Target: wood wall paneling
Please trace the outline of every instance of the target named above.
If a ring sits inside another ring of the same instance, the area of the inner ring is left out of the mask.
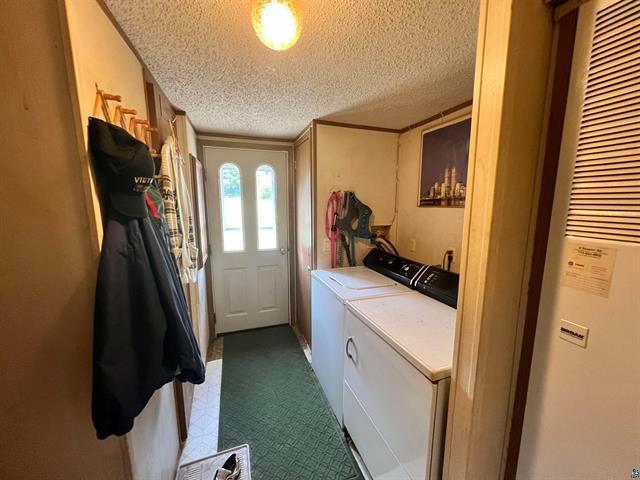
[[[166,138],[171,135],[171,129],[168,122],[175,117],[176,113],[171,103],[168,98],[147,69],[143,67],[144,84],[147,103],[148,119],[151,126],[158,128],[158,131],[152,133],[152,144],[154,149],[159,153],[163,143]]]
[[[295,251],[296,260],[295,275],[296,323],[298,328],[310,345],[312,341],[311,334],[311,280],[310,273],[313,266],[313,241],[312,196],[312,145],[311,134],[297,144],[294,149],[295,165],[295,202],[296,206],[295,217],[296,230],[295,235],[296,240]]]
[[[456,335],[448,416],[444,478],[503,478],[520,343],[520,332],[527,300],[528,276],[531,258],[538,182],[541,162],[547,88],[552,44],[552,9],[541,2],[489,0],[481,3],[477,52],[468,177],[470,179],[463,231],[460,295],[458,304]]]
[[[1,260],[0,293],[2,336],[0,342],[1,413],[0,444],[0,478],[16,480],[42,478],[128,479],[131,475],[125,439],[112,437],[98,441],[91,420],[91,376],[93,304],[99,254],[97,228],[83,136],[87,120],[81,113],[74,75],[64,2],[33,0],[26,2],[3,2],[0,35],[0,83],[8,94],[3,96],[3,114],[0,118],[0,144],[7,161],[3,163],[0,240],[4,253]]]
[[[175,113],[168,98],[147,69],[143,67],[144,85],[147,107],[147,116],[150,126],[157,128],[157,132],[152,132],[152,146],[159,154],[166,138],[173,134],[169,122],[174,118]],[[182,442],[186,440],[188,434],[194,391],[194,385],[190,383],[185,383],[174,380],[174,393],[175,391],[179,435]],[[198,326],[194,319],[194,315],[189,288],[184,288],[193,328],[198,339]],[[185,160],[188,169],[188,155]],[[179,142],[176,137],[175,142]]]

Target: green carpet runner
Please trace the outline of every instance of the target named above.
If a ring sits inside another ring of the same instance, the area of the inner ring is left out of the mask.
[[[288,325],[224,335],[219,433],[219,450],[249,443],[252,467],[252,479],[257,480],[361,480],[362,476],[349,450],[340,427],[331,410],[292,330]]]

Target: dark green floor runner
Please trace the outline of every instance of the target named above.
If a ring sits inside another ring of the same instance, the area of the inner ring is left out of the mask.
[[[253,480],[332,480],[363,479],[347,445],[338,423],[329,406],[290,326],[276,327],[224,335],[219,433],[219,451],[246,443],[250,445]]]

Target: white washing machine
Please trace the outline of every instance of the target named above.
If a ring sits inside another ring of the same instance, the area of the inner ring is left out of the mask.
[[[408,294],[412,292],[409,288],[383,275],[363,266],[313,271],[311,296],[312,310],[312,366],[331,407],[341,425],[343,418],[344,327],[344,320],[346,313],[346,302],[358,299]]]

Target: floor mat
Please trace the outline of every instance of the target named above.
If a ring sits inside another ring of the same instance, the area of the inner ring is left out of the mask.
[[[253,478],[259,480],[321,480],[340,480],[363,479],[350,452],[338,423],[330,408],[294,334],[289,325],[224,335],[219,433],[219,450],[249,443]]]

